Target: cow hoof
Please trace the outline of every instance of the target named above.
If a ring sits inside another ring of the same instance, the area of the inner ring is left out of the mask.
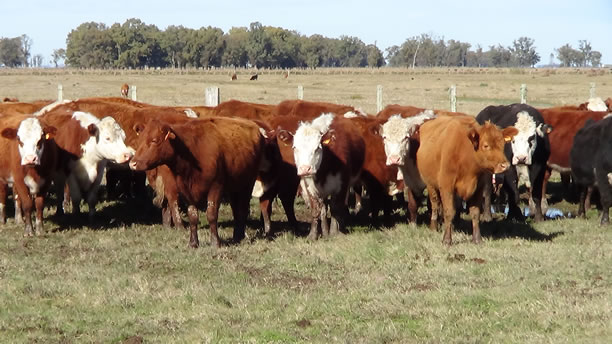
[[[444,238],[442,242],[444,245],[449,247],[452,246],[452,239],[448,238]]]
[[[199,247],[199,242],[197,241],[193,242],[195,241],[190,241],[189,246],[190,248],[194,248],[194,249]]]
[[[317,240],[317,235],[312,233],[310,234],[309,234],[307,238],[308,240],[313,242]]]
[[[472,238],[472,242],[475,244],[481,244],[482,242],[481,237],[476,237],[478,238]]]
[[[483,213],[482,215],[482,219],[480,219],[484,222],[491,222],[493,219],[492,214],[488,213]]]

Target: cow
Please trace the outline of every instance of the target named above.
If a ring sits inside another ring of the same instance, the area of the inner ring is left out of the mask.
[[[609,209],[612,204],[612,117],[608,117],[596,122],[590,118],[581,129],[575,135],[570,153],[570,163],[572,174],[574,181],[578,186],[580,193],[580,199],[578,215],[586,218],[586,210],[588,210],[586,205],[588,192],[590,188],[597,187],[599,191],[601,204],[602,208],[601,213],[600,225],[605,225],[609,224]]]
[[[19,102],[18,98],[12,97],[14,98],[9,97],[5,97],[3,100],[3,102],[10,102],[14,103]]]
[[[566,192],[569,184],[571,170],[570,163],[570,152],[574,137],[578,130],[583,127],[588,119],[596,121],[600,120],[606,116],[607,112],[598,112],[583,110],[579,111],[575,110],[567,110],[556,108],[540,108],[539,111],[547,124],[555,128],[548,136],[551,149],[550,156],[547,163],[547,170],[544,178],[542,195],[546,195],[546,190],[547,182],[553,170],[559,172],[563,183],[566,187]],[[543,203],[542,207],[546,208],[545,197],[543,197]]]
[[[402,105],[396,104],[388,105],[375,115],[376,117],[382,120],[385,120],[394,115],[400,115],[403,117],[410,117],[424,112],[427,109],[411,106]]]
[[[92,222],[95,212],[95,208],[98,198],[98,191],[107,162],[111,161],[120,164],[128,162],[134,154],[133,148],[126,146],[124,142],[126,134],[117,122],[110,116],[100,119],[89,113],[76,111],[70,115],[48,113],[39,118],[58,129],[54,140],[59,148],[61,162],[55,178],[58,188],[67,183],[73,206],[73,213],[80,214],[80,200],[84,198],[89,207],[89,218]],[[61,206],[64,198],[60,190],[58,199]],[[58,214],[63,213],[63,207],[58,205]]]
[[[607,111],[612,112],[612,98],[610,97],[608,97],[605,101],[605,103],[607,107]]]
[[[56,128],[45,123],[37,118],[27,115],[16,115],[0,117],[0,172],[0,220],[3,224],[6,219],[4,207],[6,203],[6,192],[8,184],[13,184],[17,221],[21,220],[19,210],[22,210],[25,217],[25,225],[24,236],[31,236],[35,233],[44,234],[43,219],[44,202],[46,194],[51,184],[53,173],[56,169],[58,158],[58,152],[53,137],[56,132]],[[31,213],[34,205],[36,210],[36,223],[34,229],[32,225]]]
[[[519,131],[513,138],[511,142],[506,143],[504,150],[507,158],[515,168],[505,170],[503,177],[503,187],[508,196],[508,218],[524,220],[523,214],[518,205],[520,198],[518,187],[519,179],[525,179],[526,184],[530,191],[530,202],[534,208],[535,221],[540,221],[544,220],[541,206],[542,200],[546,195],[542,193],[546,164],[550,155],[550,144],[548,136],[552,131],[552,127],[545,123],[544,119],[538,110],[526,104],[510,104],[512,105],[486,106],[476,117],[477,122],[481,125],[488,121],[502,128],[513,126]],[[487,183],[484,192],[484,203],[483,218],[490,221],[492,217],[491,210],[492,184]]]
[[[315,241],[318,236],[318,220],[321,220],[321,231],[323,236],[338,234],[344,229],[345,217],[348,213],[347,202],[349,188],[359,180],[365,156],[365,143],[361,136],[359,128],[349,120],[329,113],[321,115],[310,121],[300,123],[294,135],[283,137],[285,141],[292,141],[294,159],[300,179],[301,192],[311,211],[311,226],[308,238]],[[327,207],[329,203],[331,213],[331,226],[327,221]],[[327,197],[332,197],[328,203]]]
[[[416,153],[419,147],[419,142],[417,137],[419,128],[423,123],[436,117],[432,111],[425,111],[413,116],[404,118],[401,114],[397,114],[390,117],[380,126],[379,133],[384,142],[385,162],[386,166],[397,166],[401,172],[406,188],[405,193],[408,197],[408,218],[410,222],[416,223],[416,219],[418,207],[416,199],[418,195],[422,195],[425,185],[420,177],[416,164]]]
[[[244,238],[246,221],[248,216],[251,193],[259,170],[264,143],[264,139],[258,126],[250,121],[234,118],[213,117],[195,120],[180,124],[168,124],[154,118],[139,129],[139,135],[136,153],[129,164],[131,169],[143,171],[162,165],[167,165],[177,183],[179,192],[186,200],[189,206],[188,213],[190,228],[189,246],[195,248],[199,246],[197,230],[199,220],[198,209],[206,202],[206,213],[210,229],[211,245],[215,247],[221,246],[217,231],[218,212],[222,194],[226,193],[229,197],[230,203],[234,217],[234,241],[238,242]]]
[[[238,117],[256,120],[267,120],[276,115],[276,106],[274,105],[245,102],[237,100],[229,100],[219,104],[215,107],[210,115],[212,116],[231,117]]]
[[[368,117],[357,116],[349,119],[360,128],[362,137],[366,144],[365,159],[361,175],[361,180],[365,187],[370,197],[372,223],[376,224],[379,210],[383,210],[385,223],[389,223],[392,210],[391,205],[392,197],[402,192],[404,184],[400,174],[398,166],[394,166],[386,165],[385,151],[383,139],[379,134],[381,122],[378,118],[372,116]],[[356,209],[361,206],[357,203]]]
[[[3,115],[32,114],[38,111],[42,108],[54,102],[50,100],[40,100],[29,103],[23,102],[12,102],[0,103],[0,114]]]
[[[237,75],[234,71],[234,73],[232,73],[231,78],[232,81],[237,80]]]
[[[255,74],[251,76],[249,80],[252,81],[258,80],[258,74]]]
[[[443,244],[452,245],[453,218],[456,212],[454,201],[454,195],[458,196],[467,202],[472,222],[472,241],[478,244],[481,240],[479,221],[483,184],[489,173],[503,173],[510,165],[503,152],[505,142],[510,141],[519,131],[513,127],[508,127],[501,130],[493,124],[488,122],[480,126],[472,116],[440,116],[424,123],[419,128],[420,145],[417,155],[417,168],[427,188],[432,207],[430,228],[434,230],[438,228],[438,216],[440,207],[442,207],[444,216],[444,229]]]
[[[127,98],[129,93],[129,85],[126,83],[125,83],[121,86],[120,93],[123,98]]]

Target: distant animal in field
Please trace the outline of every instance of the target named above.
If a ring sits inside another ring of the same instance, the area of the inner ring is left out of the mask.
[[[233,80],[237,80],[237,74],[235,73],[234,72],[231,76],[231,78],[232,82]]]
[[[252,80],[257,80],[258,78],[258,74],[255,74],[251,76],[249,80],[254,81]]]
[[[12,98],[6,97],[3,99],[3,102],[18,102],[20,101],[16,98]]]
[[[126,98],[128,97],[129,89],[129,85],[124,83],[121,87],[121,95],[122,97]]]
[[[286,70],[283,75],[285,77],[283,78],[288,78],[289,74],[288,70],[287,72]]]

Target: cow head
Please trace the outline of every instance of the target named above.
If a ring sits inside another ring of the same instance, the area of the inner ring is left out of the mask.
[[[72,117],[78,121],[83,128],[87,129],[91,137],[84,145],[84,154],[94,154],[99,157],[113,161],[117,163],[124,163],[130,160],[134,154],[133,148],[125,146],[125,141],[126,135],[124,131],[116,121],[110,116],[104,117],[101,121],[90,113],[75,111]]]
[[[508,127],[501,130],[496,126],[488,121],[483,125],[472,128],[468,133],[468,137],[474,146],[476,155],[476,159],[480,167],[496,174],[504,172],[509,166],[509,164],[504,153],[504,147],[505,143],[511,141],[514,136],[519,132],[515,127]]]
[[[21,122],[17,129],[11,128],[5,128],[2,132],[2,136],[8,139],[18,140],[18,149],[21,159],[21,165],[40,165],[46,141],[53,138],[56,132],[56,128],[51,126],[45,126],[36,118],[27,118]]]
[[[380,128],[378,132],[383,138],[385,153],[387,158],[386,165],[404,165],[404,161],[409,151],[410,139],[414,138],[420,127],[426,121],[435,118],[435,115],[429,110],[415,116],[403,118],[399,114],[391,116]]]
[[[552,131],[552,127],[544,123],[537,123],[533,117],[526,111],[517,112],[517,120],[514,126],[518,131],[511,141],[512,155],[512,165],[520,165],[518,164],[528,165],[532,165],[532,158],[535,152],[537,145],[537,136],[543,138]]]
[[[334,115],[330,113],[320,115],[320,116],[310,122],[301,122],[293,138],[293,152],[295,161],[299,176],[310,176],[315,174],[318,170],[322,161],[323,155],[323,147],[328,146],[333,144],[335,140],[335,132],[330,127],[334,119]]]
[[[177,140],[177,136],[171,127],[167,124],[155,119],[148,122],[146,126],[141,124],[137,126],[139,134],[137,144],[137,148],[135,153],[129,164],[131,170],[148,170],[156,167],[169,161],[173,158],[175,152],[172,141]]]

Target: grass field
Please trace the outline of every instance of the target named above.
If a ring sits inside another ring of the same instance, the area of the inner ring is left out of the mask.
[[[591,209],[588,219],[564,219],[522,224],[497,220],[482,225],[483,244],[471,245],[468,221],[463,221],[450,248],[441,244],[442,233],[429,231],[422,216],[417,227],[404,224],[402,210],[394,215],[396,224],[388,228],[370,228],[362,218],[352,217],[348,234],[311,243],[304,238],[305,232],[293,233],[287,229],[281,207],[275,202],[273,220],[277,234],[271,241],[261,237],[258,209],[253,199],[246,241],[216,250],[205,245],[208,240],[205,217],[201,217],[201,247],[195,251],[187,247],[189,233],[161,228],[159,211],[148,202],[116,201],[99,203],[95,228],[84,226],[84,219],[55,218],[52,204],[47,211],[45,236],[22,238],[23,229],[11,220],[0,228],[0,343],[67,343],[110,342],[141,343],[270,343],[444,343],[608,343],[612,337],[612,227],[599,227],[596,211]],[[286,80],[278,73],[262,73],[258,82],[248,82],[245,70],[233,84],[227,71],[180,73],[145,72],[17,71],[0,69],[0,95],[29,100],[56,97],[58,82],[63,84],[65,98],[117,95],[122,82],[138,85],[138,100],[163,105],[201,104],[205,86],[219,85],[223,101],[231,98],[268,104],[295,97],[297,85],[303,85],[306,100],[323,100],[360,106],[367,112],[374,113],[376,85],[384,85],[384,102],[448,109],[447,87],[452,83],[458,86],[458,110],[474,114],[487,105],[518,101],[520,83],[528,83],[528,100],[538,106],[581,103],[589,97],[589,82],[595,82],[600,97],[612,96],[612,74],[585,70],[557,72],[510,70],[465,73],[443,70],[409,70],[292,72]],[[220,217],[221,238],[231,239],[230,206],[222,205]],[[574,213],[578,205],[560,201],[556,195],[550,198],[550,205]],[[298,219],[305,220],[305,206],[297,199]],[[554,193],[560,189],[555,183],[548,189]]]

